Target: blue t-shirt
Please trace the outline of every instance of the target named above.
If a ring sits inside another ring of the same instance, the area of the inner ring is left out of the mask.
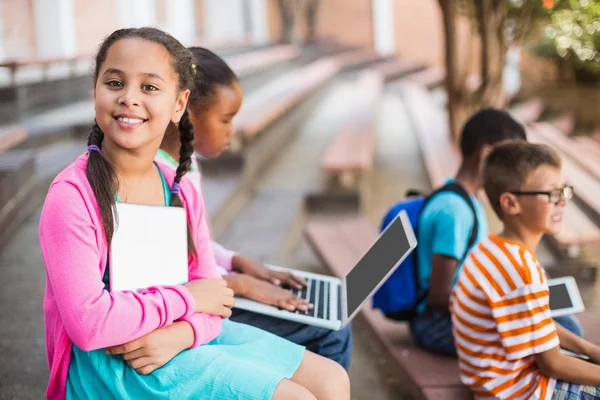
[[[473,212],[464,199],[458,194],[451,192],[441,192],[429,201],[421,212],[418,228],[418,247],[417,245],[419,280],[420,287],[426,290],[430,287],[429,282],[431,274],[431,264],[434,253],[454,258],[462,262],[466,253],[474,222]],[[475,196],[470,196],[477,214],[478,226],[478,235],[475,244],[488,236],[488,225],[485,210],[481,203]],[[426,305],[422,304],[419,310],[423,311]],[[455,274],[455,283],[460,265]]]

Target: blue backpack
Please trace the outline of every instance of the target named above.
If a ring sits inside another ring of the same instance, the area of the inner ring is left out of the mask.
[[[427,291],[420,287],[418,275],[417,251],[413,251],[401,264],[373,296],[373,307],[381,310],[388,318],[407,322],[416,316],[417,308],[427,296]],[[412,227],[417,235],[419,217],[426,204],[436,195],[442,192],[452,192],[457,194],[467,202],[474,215],[474,225],[472,229],[467,248],[467,252],[475,243],[478,233],[478,222],[475,207],[469,195],[461,185],[451,181],[427,196],[413,190],[407,192],[407,199],[401,201],[390,208],[383,219],[380,230],[384,230],[402,210],[406,211]]]

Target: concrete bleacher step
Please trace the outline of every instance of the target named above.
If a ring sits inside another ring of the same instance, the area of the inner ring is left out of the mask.
[[[58,172],[66,167],[85,151],[85,139],[70,139],[62,141],[34,150],[29,149],[8,151],[0,154],[0,249],[4,246],[20,225],[25,220],[42,205],[50,184]]]
[[[35,163],[33,151],[25,150],[15,150],[8,152],[0,153],[0,250],[1,250],[21,223],[39,206],[39,191],[36,190],[38,179],[35,173]]]
[[[11,149],[19,145],[25,141],[27,137],[27,131],[23,126],[19,125],[11,125],[0,128],[0,153]]]
[[[301,232],[302,222],[304,218],[302,193],[275,188],[261,188],[240,212],[236,216],[232,222],[218,237],[219,243],[244,255],[263,262],[276,262],[277,258],[282,256],[289,243]]]

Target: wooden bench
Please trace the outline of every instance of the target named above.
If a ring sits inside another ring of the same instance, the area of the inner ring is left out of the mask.
[[[24,127],[16,125],[14,126],[0,128],[0,153],[8,150],[22,143],[26,140],[27,136],[27,132]]]
[[[590,136],[572,136],[571,140],[580,144],[580,147],[585,149],[589,153],[593,154],[596,158],[600,159],[600,142],[596,140]]]
[[[441,67],[430,67],[420,71],[419,71],[409,75],[406,79],[415,84],[420,85],[428,89],[432,89],[440,86],[444,83],[446,76],[446,72],[445,68]]]
[[[379,310],[374,310],[369,302],[363,306],[360,313],[398,366],[399,370],[407,384],[406,388],[415,398],[436,399],[472,399],[469,390],[462,385],[459,379],[457,360],[450,358],[437,356],[415,347],[411,342],[406,323],[393,322],[385,318]],[[306,227],[305,236],[316,253],[335,276],[344,277],[376,239],[378,233],[364,218],[346,219],[311,220]]]
[[[514,107],[512,107],[510,111],[513,117],[518,120],[524,125],[528,125],[538,120],[544,111],[545,105],[542,99],[538,98],[534,98],[529,100]]]
[[[591,134],[590,136],[595,140],[600,143],[600,126],[598,126],[593,129]]]
[[[225,58],[228,64],[240,79],[242,79],[276,64],[297,58],[300,54],[300,48],[295,45],[279,45],[231,56]]]
[[[258,93],[259,101],[248,101],[243,104],[241,110],[236,116],[234,121],[237,131],[243,142],[252,140],[257,134],[283,115],[297,104],[321,87],[344,67],[365,61],[365,53],[352,51],[312,62],[306,66],[293,71],[285,76],[285,83],[271,90],[265,95]]]
[[[355,187],[361,175],[366,174],[372,167],[375,154],[375,144],[376,133],[375,129],[378,103],[383,89],[384,79],[378,72],[373,70],[367,70],[360,74],[355,84],[353,102],[349,104],[345,120],[340,129],[327,149],[321,163],[321,170],[328,174],[336,176],[343,187],[347,188]]]
[[[383,78],[385,82],[404,77],[404,76],[408,74],[417,72],[423,69],[424,65],[420,62],[413,59],[400,59],[382,63],[378,66],[374,68]]]
[[[575,131],[576,123],[577,122],[574,114],[570,113],[562,113],[554,122],[554,124],[560,132],[567,136],[571,135]]]
[[[339,69],[335,63],[326,61],[318,61],[300,70],[288,75],[286,82],[275,89],[267,96],[263,96],[260,101],[252,103],[248,102],[243,105],[240,111],[235,118],[234,124],[239,134],[243,139],[247,140],[251,139],[271,123],[283,115],[296,104],[315,90],[319,85],[327,80]]]
[[[11,77],[11,81],[14,85],[16,82],[16,75],[19,69],[33,67],[39,67],[43,70],[44,77],[47,77],[49,68],[57,64],[69,64],[71,72],[75,72],[77,64],[81,61],[92,60],[92,54],[81,54],[71,57],[59,57],[39,58],[17,59],[10,60],[0,63],[0,69],[8,69]]]
[[[452,141],[445,111],[436,103],[427,89],[421,85],[408,82],[402,85],[402,96],[419,144],[428,176],[432,187],[438,187],[444,184],[448,178],[456,173],[460,164],[460,154],[458,149]]]

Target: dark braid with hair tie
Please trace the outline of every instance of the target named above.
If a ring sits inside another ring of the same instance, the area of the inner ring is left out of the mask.
[[[114,195],[117,191],[118,187],[118,181],[114,169],[111,164],[106,161],[100,152],[96,151],[90,151],[88,155],[88,161],[86,169],[86,175],[97,201],[102,219],[106,241],[110,244],[114,231],[114,225],[113,214],[116,215],[115,210],[115,202]],[[94,145],[101,149],[104,138],[104,134],[96,122],[95,122],[88,138],[88,146]]]
[[[191,122],[188,109],[186,108],[179,123],[180,139],[181,145],[180,150],[179,165],[176,172],[175,182],[179,183],[182,177],[190,170],[192,163],[191,157],[194,150],[194,128]]]
[[[188,109],[186,108],[179,123],[180,140],[181,144],[180,151],[179,163],[174,180],[172,191],[170,206],[183,207],[183,204],[179,193],[181,178],[191,169],[192,162],[191,158],[194,150],[194,129],[190,119]],[[195,252],[195,247],[191,233],[188,228],[188,246],[193,254]]]

